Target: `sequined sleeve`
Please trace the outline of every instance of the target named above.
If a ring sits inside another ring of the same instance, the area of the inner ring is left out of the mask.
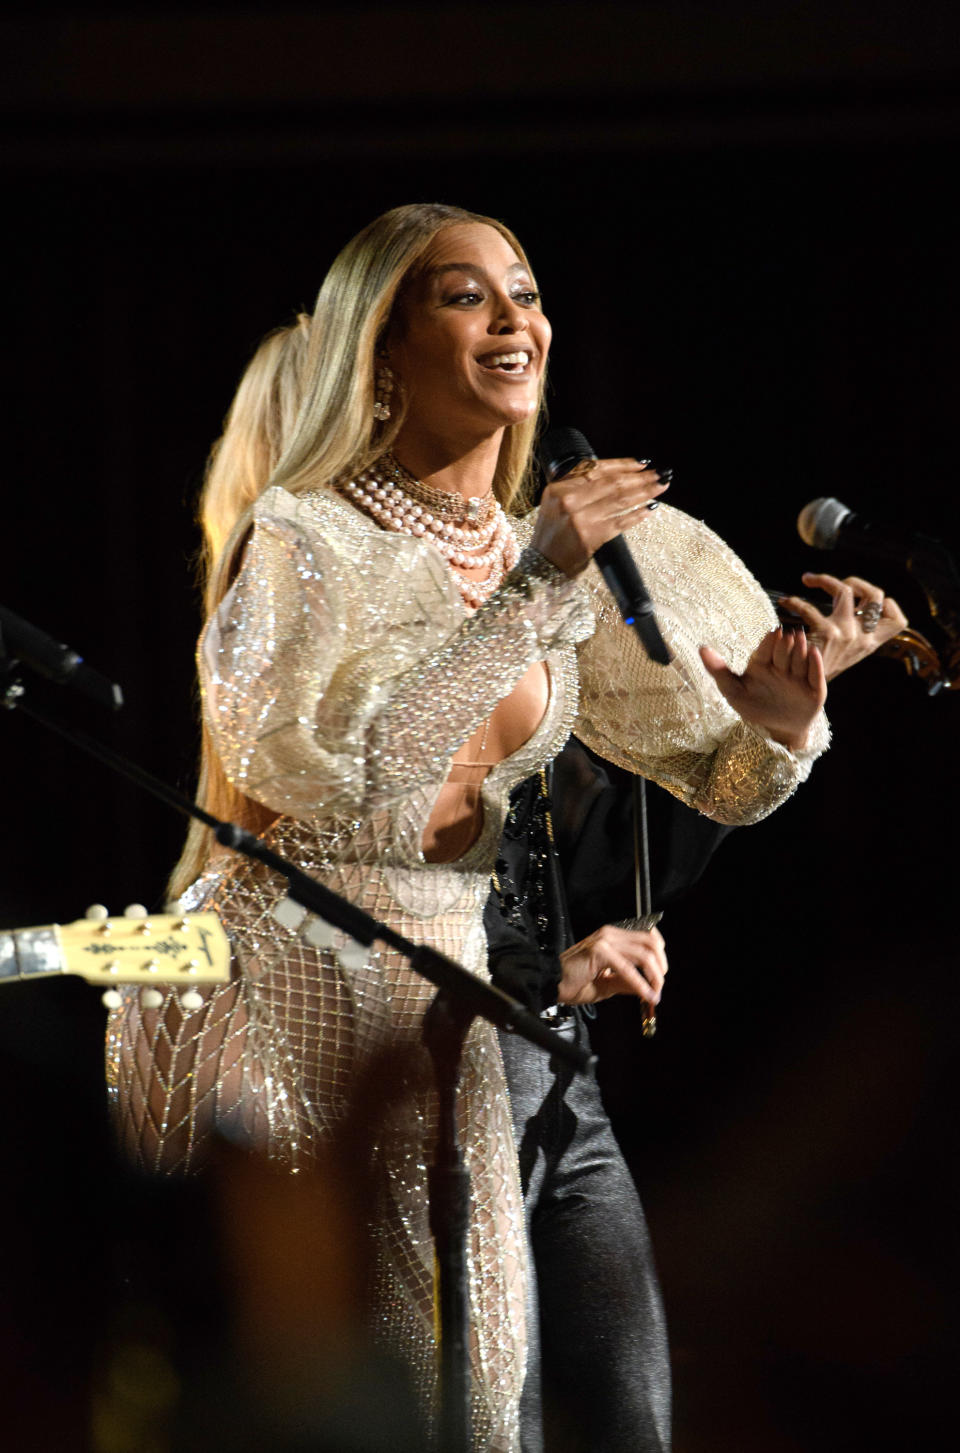
[[[274,488],[261,497],[241,573],[201,638],[199,662],[206,717],[227,775],[243,792],[278,812],[301,816],[316,812],[358,814],[445,778],[454,752],[532,664],[593,628],[581,591],[529,547],[499,588],[476,614],[466,617],[450,574],[437,553],[416,540],[376,530],[345,503],[298,499]]]
[[[598,571],[591,565],[584,579],[598,622],[593,637],[580,646],[581,712],[575,732],[594,751],[621,766],[650,778],[699,811],[721,823],[742,824],[759,820],[779,806],[805,778],[830,739],[825,716],[821,713],[811,731],[808,749],[795,753],[773,741],[764,730],[746,724],[730,707],[699,660],[698,646],[708,643],[721,653],[734,671],[742,671],[761,638],[777,621],[765,592],[729,547],[702,523],[666,505],[626,536],[654,602],[660,627],[676,659],[668,668],[651,663],[632,630],[625,628]]]

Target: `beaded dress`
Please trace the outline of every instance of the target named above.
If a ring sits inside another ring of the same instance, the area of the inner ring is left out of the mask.
[[[487,977],[483,911],[512,788],[555,755],[571,731],[612,761],[649,776],[720,821],[748,823],[773,810],[805,776],[827,738],[822,718],[807,753],[795,755],[739,721],[703,668],[695,648],[708,640],[739,670],[775,617],[764,593],[733,554],[703,525],[665,506],[630,538],[676,660],[668,669],[652,665],[621,621],[596,569],[571,582],[528,545],[535,516],[518,523],[520,560],[485,604],[469,615],[451,571],[429,542],[388,532],[330,490],[293,496],[274,487],[260,497],[241,573],[201,637],[199,659],[205,716],[227,775],[242,792],[281,814],[266,836],[271,847],[402,933],[431,943],[475,973]],[[197,1167],[216,1124],[224,1123],[292,1171],[310,1164],[346,1111],[357,1075],[384,1046],[418,1044],[422,1017],[434,991],[392,950],[359,951],[315,921],[285,927],[273,916],[286,885],[262,866],[232,859],[209,870],[182,899],[184,907],[215,909],[232,937],[235,980],[206,994],[203,1009],[185,1013],[172,993],[158,1010],[144,1009],[130,990],[108,1030],[108,1079],[126,1151],[146,1170],[188,1171]],[[473,1193],[469,1248],[475,1447],[511,1451],[519,1446],[517,1410],[525,1359],[522,1205],[507,1097],[495,1032],[475,1021],[465,1045],[459,1111]],[[428,1410],[434,1385],[432,1244],[427,1221],[426,1170],[435,1127],[433,1097],[424,1090],[395,1117],[377,1144],[376,1268],[372,1313],[378,1333],[410,1364]],[[544,660],[551,680],[547,709],[529,741],[490,771],[482,786],[483,825],[476,842],[453,863],[426,862],[420,839],[455,753],[532,665]]]

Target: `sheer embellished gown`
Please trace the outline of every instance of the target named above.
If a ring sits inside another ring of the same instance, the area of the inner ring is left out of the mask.
[[[425,540],[386,531],[332,490],[292,495],[273,487],[261,497],[240,574],[201,638],[199,659],[205,718],[226,773],[241,792],[279,814],[265,838],[300,868],[414,940],[429,942],[479,976],[487,977],[482,915],[512,788],[555,755],[571,731],[603,757],[650,778],[720,822],[750,822],[773,810],[802,781],[827,739],[822,718],[807,753],[794,755],[736,717],[701,665],[696,647],[707,640],[739,671],[774,619],[767,597],[734,554],[702,524],[665,505],[629,537],[675,660],[666,669],[649,662],[593,567],[571,582],[528,545],[535,516],[516,522],[520,560],[486,602],[470,614],[447,563]],[[162,1174],[198,1169],[219,1125],[292,1172],[311,1165],[347,1112],[358,1079],[384,1047],[409,1046],[415,1056],[432,990],[392,949],[362,950],[314,919],[275,917],[286,884],[259,864],[223,858],[184,895],[183,907],[217,911],[234,945],[233,981],[204,995],[203,1008],[186,1013],[172,992],[158,1009],[144,1009],[134,989],[110,1018],[107,1077],[124,1148],[139,1167]],[[495,1032],[474,1021],[465,1046],[459,1113],[472,1185],[469,1260],[475,1440],[477,1449],[516,1450],[525,1353],[524,1219],[508,1101]],[[435,1396],[433,1257],[425,1179],[435,1133],[434,1096],[421,1087],[391,1114],[371,1150],[376,1193],[370,1214],[376,1256],[370,1329],[409,1364],[428,1416]],[[480,834],[454,862],[426,861],[422,835],[457,751],[531,667],[544,661],[550,681],[546,710],[529,740],[485,776]]]

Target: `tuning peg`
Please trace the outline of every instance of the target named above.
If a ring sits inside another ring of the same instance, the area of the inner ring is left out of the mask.
[[[197,989],[190,989],[180,993],[179,998],[180,1004],[182,1008],[190,1012],[201,1009],[204,1003],[203,997]]]
[[[130,919],[145,919],[149,915],[145,905],[134,903],[127,906],[124,911],[124,917]]]
[[[162,1005],[164,996],[162,992],[155,988],[145,988],[141,994],[141,1006],[147,1009],[154,1009],[158,1008]]]
[[[165,903],[162,910],[164,915],[177,920],[176,929],[180,932],[187,932],[191,926],[191,919],[190,912],[184,908],[180,900],[174,899]]]
[[[104,922],[109,916],[108,908],[101,904],[92,904],[87,909],[85,913],[85,919],[94,922]]]
[[[120,1008],[123,1002],[123,998],[119,990],[115,988],[105,990],[101,997],[101,1001],[108,1010],[114,1010]]]

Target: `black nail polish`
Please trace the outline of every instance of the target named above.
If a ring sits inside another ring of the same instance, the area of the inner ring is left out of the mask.
[[[639,459],[639,457],[636,461],[641,469],[648,469],[651,465],[651,461],[648,459]]]
[[[648,511],[652,511],[659,507],[660,500],[653,500],[648,503],[646,507]]]
[[[659,477],[662,483],[671,483],[674,473],[673,468],[668,468],[666,469],[658,470]]]

